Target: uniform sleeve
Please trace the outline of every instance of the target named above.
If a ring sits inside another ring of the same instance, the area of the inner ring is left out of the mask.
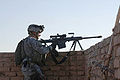
[[[42,46],[42,43],[37,40],[33,39],[30,39],[30,44],[32,48],[36,51],[41,54],[46,54],[50,52],[50,48],[51,46],[46,47]]]

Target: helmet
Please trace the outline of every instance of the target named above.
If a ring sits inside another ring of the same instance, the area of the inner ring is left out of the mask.
[[[40,25],[32,24],[28,26],[28,32],[41,32],[39,33],[43,32],[44,28],[44,25]]]

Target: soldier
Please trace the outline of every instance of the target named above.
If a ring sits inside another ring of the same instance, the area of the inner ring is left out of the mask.
[[[41,25],[31,24],[30,26],[29,24],[28,31],[29,36],[24,39],[24,51],[26,55],[26,59],[25,57],[22,63],[22,67],[21,69],[24,76],[24,80],[45,80],[44,76],[40,68],[41,63],[42,59],[42,55],[48,54],[52,49],[54,49],[55,46],[53,44],[47,47],[43,46],[42,43],[41,44],[38,40],[41,34],[42,31],[43,33],[44,27],[45,26]]]

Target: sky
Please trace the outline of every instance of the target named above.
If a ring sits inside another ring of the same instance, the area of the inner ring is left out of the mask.
[[[0,52],[14,52],[16,48],[18,42],[22,39],[28,36],[27,29],[30,24],[41,24],[45,26],[45,29],[43,33],[42,34],[41,38],[45,39],[49,39],[50,34],[51,35],[62,34],[66,34],[72,32],[76,33],[75,34],[74,36],[83,36],[81,37],[96,36],[100,35],[103,37],[99,39],[82,40],[80,42],[84,49],[86,49],[95,44],[101,41],[105,38],[109,37],[112,33],[112,29],[114,28],[116,17],[120,3],[120,0],[0,0]],[[67,44],[67,48],[62,50],[69,50],[70,45],[71,47],[72,42],[68,43]],[[77,50],[79,50],[78,47]]]

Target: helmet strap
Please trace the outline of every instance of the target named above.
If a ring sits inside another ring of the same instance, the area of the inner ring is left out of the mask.
[[[35,38],[38,39],[38,32],[31,32],[30,36]]]

